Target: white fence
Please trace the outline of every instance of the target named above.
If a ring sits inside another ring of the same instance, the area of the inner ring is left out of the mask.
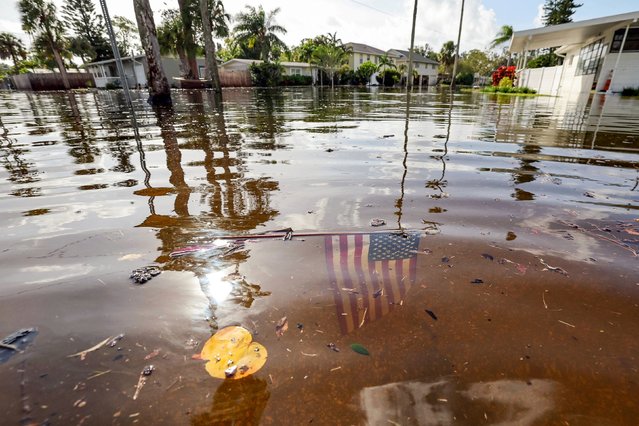
[[[562,66],[557,66],[555,67],[547,67],[521,70],[518,79],[517,85],[521,87],[527,87],[535,90],[540,94],[557,96],[559,90],[562,73]]]

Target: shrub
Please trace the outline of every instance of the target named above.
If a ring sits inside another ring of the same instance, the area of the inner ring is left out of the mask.
[[[498,86],[500,81],[505,77],[509,77],[511,81],[514,81],[516,68],[515,66],[511,66],[507,67],[505,66],[501,66],[492,73],[492,82],[493,86]]]
[[[253,85],[259,87],[272,87],[277,86],[282,82],[283,68],[279,63],[263,62],[261,63],[254,63],[249,66],[249,68]]]
[[[621,96],[639,96],[639,87],[637,88],[628,87],[624,87],[621,93]]]
[[[498,87],[503,88],[512,88],[513,86],[513,80],[509,77],[503,77],[500,81],[498,85]]]
[[[296,75],[282,75],[281,86],[307,86],[312,84],[312,76]]]
[[[395,84],[399,82],[401,78],[400,72],[394,69],[387,68],[376,76],[376,79],[378,83],[383,85],[387,87],[391,87]]]
[[[473,84],[474,80],[474,73],[470,72],[465,71],[467,72],[462,72],[458,73],[455,79],[455,83],[461,85],[465,85],[469,86]]]
[[[502,86],[490,86],[480,90],[485,93],[502,93],[523,94],[536,94],[536,91],[527,87],[510,87],[505,84]]]

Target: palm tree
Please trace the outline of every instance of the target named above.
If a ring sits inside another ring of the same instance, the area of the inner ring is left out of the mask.
[[[44,0],[20,0],[18,6],[21,16],[23,30],[29,34],[36,36],[42,36],[48,44],[57,66],[60,72],[65,89],[70,89],[70,86],[65,65],[61,55],[62,48],[64,41],[64,27],[62,21],[59,20],[56,14],[56,6],[51,2]]]
[[[16,37],[12,34],[7,32],[2,32],[4,33],[0,33],[0,59],[7,59],[11,58],[14,64],[14,67],[16,67],[20,57],[25,60],[27,52],[21,40]]]
[[[146,70],[150,96],[149,103],[154,104],[171,104],[170,87],[162,66],[159,45],[152,10],[148,0],[133,0],[134,9],[138,26],[142,47],[145,53],[148,65]]]
[[[194,15],[192,11],[194,7],[199,4],[196,0],[178,0],[178,4],[180,13],[183,43],[184,48],[187,56],[187,60],[186,77],[192,79],[198,79],[199,75],[198,74],[196,55],[197,46],[195,42],[194,25],[193,19]]]
[[[168,9],[161,12],[162,21],[157,30],[157,34],[161,55],[177,55],[180,61],[183,72],[183,77],[187,77],[189,66],[185,48],[181,16],[179,11],[175,9]]]
[[[313,63],[317,64],[321,68],[327,71],[331,79],[331,88],[334,89],[334,77],[336,70],[348,60],[348,54],[342,47],[323,45],[319,45],[313,53]]]
[[[513,33],[513,27],[509,25],[503,25],[500,29],[496,36],[492,41],[489,46],[492,50],[493,49],[498,46],[511,40]]]
[[[455,43],[452,41],[448,41],[443,44],[441,49],[438,55],[438,59],[440,63],[444,68],[445,73],[448,73],[451,65],[453,65],[455,57]]]
[[[386,54],[379,58],[378,67],[378,71],[382,71],[389,67],[392,68],[396,69],[397,68],[395,64],[390,57]]]
[[[262,6],[257,8],[247,5],[246,6],[247,11],[239,14],[236,18],[238,22],[234,29],[235,37],[235,41],[252,51],[249,56],[259,56],[263,61],[268,61],[273,49],[279,48],[286,51],[286,44],[276,34],[286,34],[287,30],[283,27],[275,23],[275,15],[280,12],[280,8],[275,9],[266,14]]]

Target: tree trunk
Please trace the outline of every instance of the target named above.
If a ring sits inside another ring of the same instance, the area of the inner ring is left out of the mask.
[[[206,74],[206,78],[211,81],[214,91],[221,94],[221,87],[217,63],[215,43],[212,36],[212,32],[210,16],[210,12],[208,8],[208,0],[199,0],[205,48]]]
[[[65,65],[60,53],[55,44],[54,38],[52,33],[47,30],[46,33],[54,58],[60,72],[65,90],[70,90],[70,86]]]
[[[148,102],[154,105],[161,104],[172,104],[169,84],[162,66],[159,45],[157,38],[156,29],[151,8],[148,0],[133,0],[134,7],[141,43],[147,59],[147,77],[150,96]]]
[[[192,18],[189,13],[188,8],[188,0],[178,0],[178,4],[183,25],[184,47],[186,52],[188,64],[187,74],[187,78],[198,79],[199,75],[196,57],[196,48],[193,30]]]
[[[52,48],[55,61],[60,71],[60,72],[65,90],[69,90],[71,89],[66,69],[62,58],[57,48],[54,47]]]
[[[183,72],[181,76],[184,78],[189,78],[189,66],[188,59],[186,53],[184,49],[176,49],[177,51],[178,56]]]

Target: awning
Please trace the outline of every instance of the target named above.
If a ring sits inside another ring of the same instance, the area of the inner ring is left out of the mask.
[[[580,44],[592,37],[603,34],[605,31],[618,26],[624,26],[634,21],[639,20],[639,11],[593,19],[527,30],[514,32],[509,49],[513,53],[520,53],[526,50],[532,50],[574,44]]]

